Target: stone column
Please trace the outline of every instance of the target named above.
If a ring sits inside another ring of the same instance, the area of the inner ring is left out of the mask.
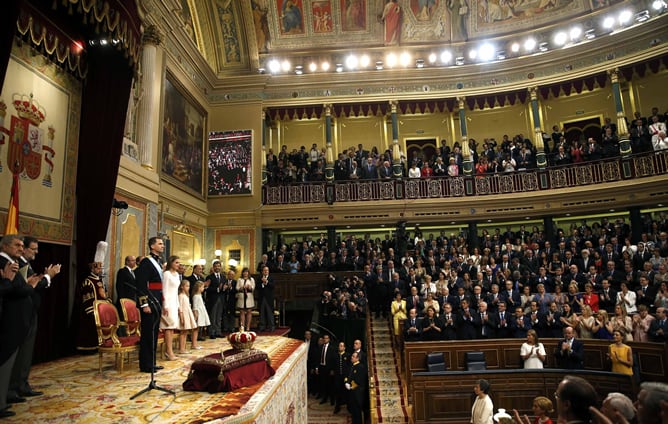
[[[157,112],[160,106],[160,96],[155,81],[160,81],[160,71],[157,61],[157,55],[158,47],[162,41],[162,35],[159,30],[155,25],[149,25],[144,32],[142,39],[143,44],[141,62],[141,89],[142,93],[139,102],[139,109],[137,115],[137,135],[136,139],[140,152],[140,162],[142,167],[149,169],[154,169],[152,161],[153,153],[153,136],[156,132]]]
[[[629,135],[623,108],[622,97],[619,81],[619,68],[614,68],[616,69],[608,71],[612,84],[612,92],[614,100],[617,120],[617,131],[619,150],[622,157],[630,156],[632,152]]]
[[[541,128],[541,124],[537,94],[537,87],[533,86],[528,89],[531,102],[531,109],[534,126],[534,139],[536,151],[536,164],[539,170],[543,170],[546,168],[547,164],[545,152],[545,148],[543,138],[543,133]]]
[[[468,140],[465,107],[465,97],[457,97],[459,112],[458,110],[459,115],[461,136],[462,155],[463,159],[462,168],[464,175],[473,175],[473,159]]]
[[[334,158],[332,146],[332,104],[324,104],[325,112],[325,120],[326,154],[326,181],[331,182],[334,180]]]
[[[392,159],[393,176],[396,178],[401,178],[403,175],[403,168],[401,162],[401,153],[399,148],[398,139],[399,135],[398,124],[398,118],[397,114],[398,102],[397,100],[390,100],[391,115],[392,135]]]

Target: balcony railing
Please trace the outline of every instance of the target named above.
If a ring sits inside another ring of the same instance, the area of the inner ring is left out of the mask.
[[[638,179],[665,174],[668,170],[668,149],[657,153],[652,152],[594,162],[586,162],[556,167],[549,167],[544,170],[531,170],[502,173],[452,177],[435,177],[424,179],[361,180],[285,184],[263,186],[263,205],[305,204],[410,199],[427,199],[510,194],[576,187],[627,180]]]

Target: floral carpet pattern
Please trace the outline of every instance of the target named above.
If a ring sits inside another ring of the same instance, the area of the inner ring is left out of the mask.
[[[371,325],[370,355],[372,362],[376,401],[376,414],[379,423],[408,423],[409,419],[405,403],[405,398],[402,387],[399,369],[392,345],[392,334],[390,324],[387,320],[370,317]]]
[[[35,390],[44,391],[44,395],[28,399],[25,403],[14,404],[11,408],[17,415],[3,421],[15,423],[148,423],[201,423],[236,414],[239,410],[263,384],[261,383],[229,393],[186,392],[182,388],[182,384],[187,378],[191,364],[198,358],[231,347],[224,339],[201,341],[202,350],[193,350],[188,354],[180,355],[176,361],[157,361],[165,368],[156,373],[155,381],[158,386],[175,391],[175,396],[153,389],[131,401],[129,397],[147,387],[150,381],[150,375],[138,372],[137,353],[132,354],[123,374],[119,374],[114,367],[113,355],[104,355],[102,373],[98,372],[98,355],[76,356],[36,365],[32,368],[30,382]],[[280,336],[260,334],[254,347],[266,352],[271,359],[272,368],[277,369],[301,345],[302,341]]]

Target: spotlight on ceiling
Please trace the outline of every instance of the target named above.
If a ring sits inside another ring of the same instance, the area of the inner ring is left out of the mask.
[[[539,51],[544,52],[548,51],[549,50],[549,46],[547,42],[543,42],[538,45],[538,47]]]
[[[578,41],[581,37],[583,32],[581,27],[580,26],[576,26],[572,28],[571,29],[569,33],[570,39],[572,41]]]
[[[269,71],[273,74],[278,73],[280,70],[280,63],[277,61],[279,60],[272,59],[268,64]]]
[[[264,74],[266,73],[266,69],[263,67],[259,67],[257,70],[258,74]]]
[[[634,15],[634,19],[639,23],[647,21],[650,17],[649,11],[648,10],[644,10],[639,12],[638,12]]]
[[[458,66],[464,65],[465,61],[463,56],[460,56],[455,58],[455,64]]]
[[[515,53],[519,52],[520,48],[520,44],[516,42],[511,44],[511,52]]]
[[[375,66],[376,70],[382,70],[384,67],[383,61],[379,61],[381,60],[377,61],[376,60]]]
[[[524,49],[526,52],[530,52],[534,50],[536,47],[537,43],[535,39],[533,38],[529,38],[525,41],[524,45]]]
[[[584,36],[585,39],[590,40],[594,39],[596,36],[596,34],[595,29],[590,29],[585,31]]]
[[[365,54],[366,55],[362,55],[360,59],[359,64],[361,68],[366,68],[369,66],[370,62],[371,61],[369,56]]]
[[[497,52],[496,57],[497,55],[497,60],[502,60],[506,59],[507,55],[505,50],[501,50]]]
[[[389,68],[393,68],[397,63],[397,58],[396,54],[392,53],[389,53],[386,57],[385,63]]]
[[[282,71],[286,72],[290,71],[291,67],[291,63],[287,60],[285,60],[281,63],[281,67]]]
[[[303,67],[302,65],[299,65],[295,66],[295,74],[298,75],[302,75],[303,73]]]
[[[342,72],[343,70],[343,64],[337,63],[335,67],[335,71],[338,73]]]
[[[315,72],[317,69],[317,64],[315,62],[311,62],[309,65],[309,71],[311,72]]]
[[[408,52],[404,52],[400,54],[399,61],[401,65],[401,66],[406,67],[411,63],[411,56]]]
[[[626,9],[621,12],[620,13],[618,18],[620,25],[625,25],[630,23],[633,16],[633,14],[631,10]]]
[[[563,31],[558,31],[554,36],[554,41],[555,45],[559,46],[563,46],[566,42],[568,38],[568,35]]]
[[[351,54],[346,58],[345,62],[348,69],[353,70],[357,68],[359,62],[357,56]]]
[[[327,61],[326,61],[321,64],[321,69],[324,71],[328,71],[330,68],[330,63]]]
[[[448,50],[446,50],[442,52],[440,56],[440,61],[445,64],[450,63],[452,60],[452,53]]]
[[[603,20],[602,25],[604,29],[609,30],[613,29],[615,23],[615,19],[613,17],[609,16]]]
[[[494,59],[496,50],[494,46],[492,44],[488,43],[484,43],[478,50],[478,55],[481,61],[490,61]]]
[[[430,53],[428,59],[429,63],[435,63],[437,59],[437,55],[434,53]]]
[[[424,68],[425,63],[424,59],[416,59],[415,65],[416,63],[416,68],[420,68],[418,69]]]
[[[663,0],[656,0],[652,2],[652,7],[654,10],[662,12],[663,11],[668,7],[667,3]]]

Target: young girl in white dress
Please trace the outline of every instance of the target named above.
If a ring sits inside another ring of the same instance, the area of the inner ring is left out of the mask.
[[[201,349],[201,346],[197,346],[198,326],[190,305],[189,292],[190,294],[190,282],[185,279],[181,281],[178,298],[179,302],[179,354],[186,354],[186,335],[192,331],[191,337],[193,349]]]
[[[195,319],[199,328],[200,334],[203,333],[210,324],[210,319],[208,314],[202,297],[202,293],[204,292],[204,281],[197,281],[195,284],[194,294],[192,298],[192,308]]]

